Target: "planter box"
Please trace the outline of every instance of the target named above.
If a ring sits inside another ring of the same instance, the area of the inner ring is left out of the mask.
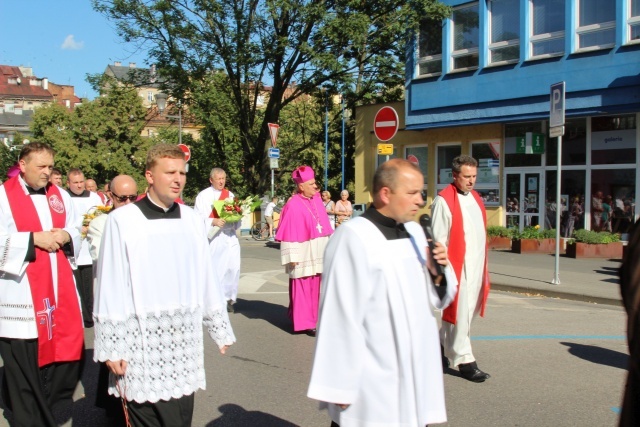
[[[552,238],[547,239],[526,239],[514,240],[512,243],[512,252],[519,253],[555,253],[555,245],[556,239]],[[560,249],[561,254],[563,252],[562,247]]]
[[[512,246],[512,242],[511,238],[507,237],[488,237],[488,246],[490,250],[505,249],[510,250]]]
[[[618,242],[605,244],[589,244],[580,242],[576,242],[571,244],[567,243],[566,252],[567,256],[573,258],[601,258],[620,259],[623,255],[623,246],[622,242]]]

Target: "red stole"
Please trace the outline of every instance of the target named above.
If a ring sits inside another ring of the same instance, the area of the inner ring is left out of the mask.
[[[459,203],[457,189],[453,183],[438,194],[444,199],[448,206],[452,216],[451,226],[447,251],[448,257],[458,281],[458,289],[459,289],[466,250],[466,245],[464,233],[462,212]],[[488,268],[488,242],[485,251],[485,258],[480,299],[481,303],[480,315],[484,317],[485,309],[490,287]],[[443,311],[443,320],[455,325],[457,317],[458,294],[457,292],[453,303]],[[481,209],[485,228],[487,222],[486,213],[482,199],[476,191],[470,191]]]
[[[38,363],[40,367],[56,362],[64,362],[80,360],[83,350],[83,332],[82,319],[71,266],[62,249],[56,252],[58,287],[58,298],[56,299],[54,290],[50,257],[47,251],[35,247],[36,260],[28,265],[26,271],[30,286],[38,333]],[[31,198],[20,184],[18,175],[4,183],[16,227],[19,232],[38,232],[43,230],[36,208]],[[66,224],[66,215],[64,202],[57,186],[48,184],[45,189],[54,228],[64,228]]]
[[[228,189],[224,188],[221,192],[221,193],[218,200],[224,200],[229,197],[230,194]],[[212,206],[212,211],[210,215],[209,214],[209,218],[219,218],[219,216],[215,209]]]

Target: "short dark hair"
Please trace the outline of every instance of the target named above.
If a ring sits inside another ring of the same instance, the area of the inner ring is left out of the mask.
[[[21,150],[19,155],[18,160],[26,159],[28,157],[33,153],[46,152],[50,154],[51,156],[55,156],[55,151],[53,148],[46,144],[38,142],[31,142],[24,145]]]
[[[53,176],[54,175],[58,175],[62,176],[62,174],[61,170],[55,167],[53,168],[52,169],[51,175]]]
[[[421,174],[422,176],[422,172],[419,167],[405,159],[399,159],[392,159],[381,164],[375,172],[373,180],[373,194],[375,195],[379,193],[383,187],[387,187],[394,191],[397,183],[396,180],[398,173],[401,169],[409,168]]]
[[[68,178],[72,176],[73,175],[83,175],[84,178],[84,173],[78,168],[72,168],[68,171],[67,176]]]
[[[460,155],[453,159],[452,164],[452,168],[454,172],[458,173],[461,171],[461,167],[467,165],[465,166],[477,167],[478,163],[476,159],[468,155]]]

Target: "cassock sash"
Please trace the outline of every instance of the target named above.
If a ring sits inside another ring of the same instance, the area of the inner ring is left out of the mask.
[[[466,245],[464,233],[462,213],[458,199],[457,189],[454,184],[449,185],[438,194],[446,201],[452,216],[451,227],[449,238],[449,245],[447,249],[448,257],[458,281],[458,287],[460,286],[463,266],[466,250]],[[480,316],[484,316],[490,285],[488,271],[488,244],[485,248],[484,268],[482,275],[482,283],[480,299],[481,303]],[[451,305],[444,310],[442,319],[452,324],[456,324],[459,291],[457,292]],[[482,199],[476,191],[471,191],[482,212],[484,225],[486,230],[486,213]]]
[[[221,192],[221,193],[218,199],[216,200],[224,200],[230,196],[228,189],[224,188]],[[219,216],[215,209],[212,206],[212,211],[209,217],[210,218],[219,218]]]
[[[80,360],[83,349],[83,334],[81,314],[70,264],[62,250],[55,251],[58,281],[58,299],[55,298],[50,257],[47,251],[35,247],[36,260],[28,265],[26,271],[30,286],[38,333],[38,363],[40,367],[55,362],[63,362]],[[19,232],[38,232],[43,230],[36,208],[30,196],[24,192],[17,175],[4,183],[16,227]],[[65,228],[66,216],[64,203],[58,187],[49,183],[46,187],[46,196],[54,228]]]

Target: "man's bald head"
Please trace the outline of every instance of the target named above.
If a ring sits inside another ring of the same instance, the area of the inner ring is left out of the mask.
[[[134,179],[127,175],[117,175],[110,183],[110,190],[112,197],[114,209],[122,206],[134,201],[137,196],[137,185]]]

